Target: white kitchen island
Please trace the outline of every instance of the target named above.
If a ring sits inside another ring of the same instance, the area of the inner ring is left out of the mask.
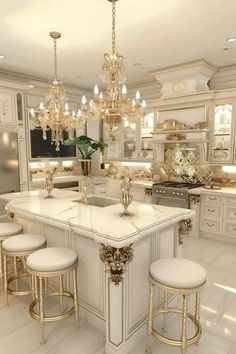
[[[78,283],[80,310],[80,315],[106,331],[106,344],[105,353],[110,354],[127,354],[146,333],[146,323],[148,308],[148,276],[150,263],[159,258],[180,256],[183,236],[188,233],[192,218],[195,216],[195,212],[191,210],[134,202],[130,206],[129,210],[135,214],[131,217],[127,216],[121,218],[119,214],[123,208],[120,203],[105,207],[86,205],[76,202],[82,195],[72,191],[54,189],[52,194],[56,197],[51,199],[45,199],[46,191],[37,191],[17,193],[3,195],[0,197],[8,201],[7,208],[16,221],[23,224],[25,233],[40,233],[47,237],[48,246],[60,246],[74,248],[79,254]],[[68,278],[67,287],[71,284]]]

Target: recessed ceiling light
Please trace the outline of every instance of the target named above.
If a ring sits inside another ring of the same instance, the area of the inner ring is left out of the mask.
[[[236,37],[231,37],[227,39],[227,42],[235,42],[236,41]]]
[[[5,55],[0,55],[0,59],[5,59],[6,58]]]
[[[226,51],[230,49],[227,47],[222,49],[224,50],[222,51]]]

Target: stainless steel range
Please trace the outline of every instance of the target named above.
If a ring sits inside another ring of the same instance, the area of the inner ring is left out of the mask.
[[[200,187],[204,184],[196,183],[197,184],[181,182],[173,181],[163,181],[165,182],[154,183],[152,187],[153,203],[156,204],[168,206],[185,208],[189,208],[189,194],[188,190],[194,188]]]

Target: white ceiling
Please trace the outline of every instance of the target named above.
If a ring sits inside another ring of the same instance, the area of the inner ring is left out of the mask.
[[[104,52],[110,52],[111,42],[111,3],[105,0],[0,0],[0,16],[1,30],[0,53],[6,55],[6,59],[0,61],[0,68],[49,79],[53,77],[53,68],[52,64],[53,48],[51,39],[48,34],[53,30],[61,31],[62,37],[58,43],[59,69],[59,77],[67,83],[86,88],[92,88],[99,80],[100,69]],[[127,83],[150,79],[148,71],[197,59],[204,58],[211,63],[217,66],[223,66],[236,63],[236,42],[227,44],[226,39],[232,36],[236,36],[235,16],[236,12],[236,0],[118,0],[117,5],[117,49],[125,58]],[[141,66],[133,65],[140,62]],[[225,46],[230,49],[224,51]]]

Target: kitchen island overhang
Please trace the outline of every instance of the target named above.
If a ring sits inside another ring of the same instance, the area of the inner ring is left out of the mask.
[[[130,210],[135,216],[122,218],[118,215],[122,209],[121,203],[102,208],[74,202],[82,196],[77,192],[53,189],[54,199],[44,199],[45,191],[37,191],[8,194],[0,197],[8,201],[7,208],[8,212],[13,214],[16,221],[24,224],[24,231],[44,234],[47,238],[49,246],[63,246],[73,248],[78,252],[79,258],[78,280],[80,305],[93,323],[101,321],[106,333],[106,353],[112,353],[127,354],[146,331],[146,324],[148,301],[148,276],[150,263],[157,259],[165,257],[175,257],[181,255],[181,244],[191,225],[191,219],[195,217],[195,212],[189,210],[135,202],[131,203]]]

